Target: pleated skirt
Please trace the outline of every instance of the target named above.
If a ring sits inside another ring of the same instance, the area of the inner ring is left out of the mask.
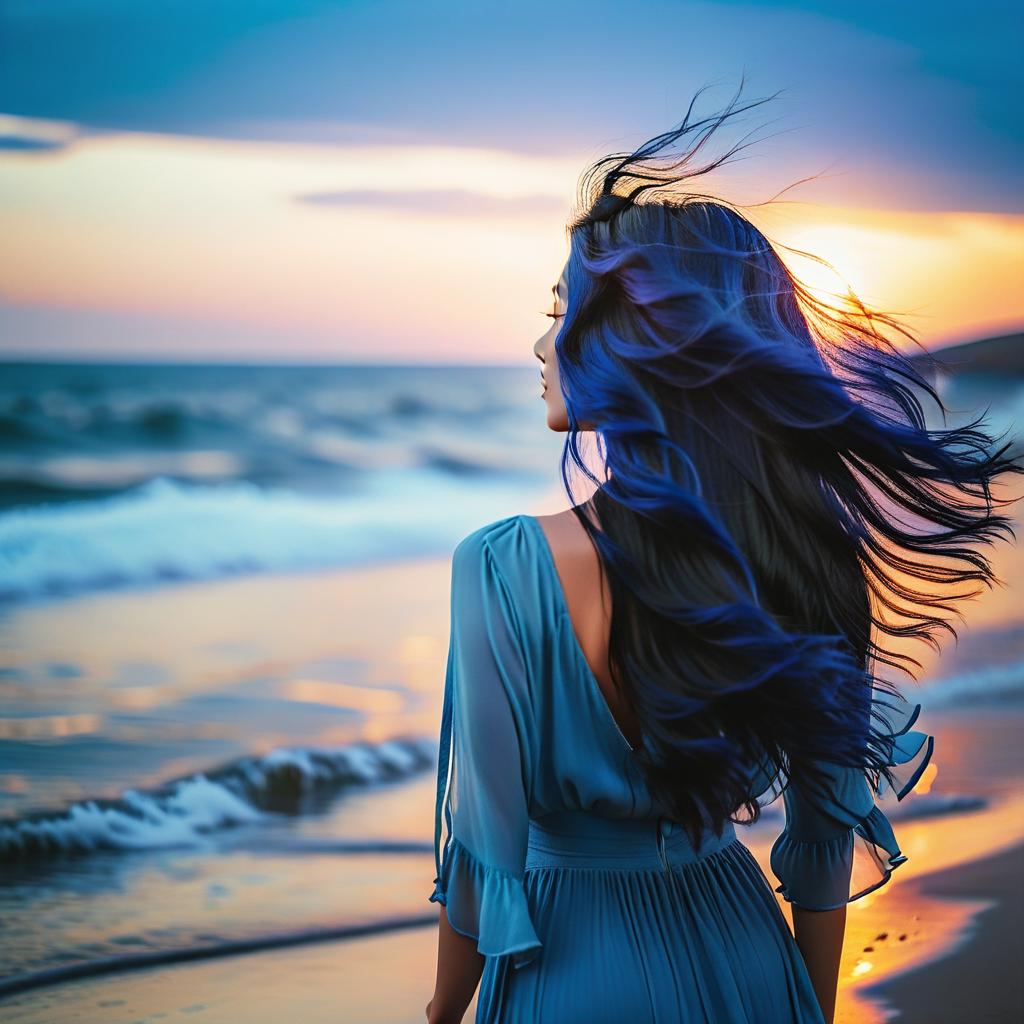
[[[766,876],[730,822],[719,838],[709,831],[698,852],[683,829],[663,819],[613,820],[579,812],[566,812],[531,821],[524,884],[534,926],[543,946],[534,960],[516,969],[510,956],[486,957],[478,999],[476,1024],[734,1024],[825,1024],[801,954]]]

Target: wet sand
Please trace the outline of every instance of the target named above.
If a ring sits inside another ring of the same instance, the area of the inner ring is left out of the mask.
[[[900,895],[908,905],[937,899],[973,910],[972,918],[948,953],[863,990],[862,995],[898,1013],[890,1019],[898,1024],[973,1024],[983,1022],[1008,1022],[1024,1020],[1024,935],[1020,926],[1024,915],[1024,846],[1018,845],[1008,851],[922,878]]]

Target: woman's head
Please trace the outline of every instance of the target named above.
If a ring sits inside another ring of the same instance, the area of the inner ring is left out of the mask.
[[[676,185],[710,172],[745,146],[738,144],[713,162],[691,167],[693,157],[711,134],[729,118],[767,101],[761,100],[736,108],[738,94],[718,117],[690,122],[694,99],[681,126],[654,138],[632,153],[606,156],[588,168],[581,179],[577,209],[568,227],[569,256],[552,291],[549,327],[532,348],[540,362],[548,427],[559,432],[597,429],[604,410],[587,406],[588,391],[582,385],[571,391],[565,385],[585,373],[642,373],[652,346],[679,350],[688,333],[702,334],[715,318],[727,318],[768,334],[782,321],[778,335],[783,343],[797,337],[809,349],[814,347],[798,307],[797,293],[803,291],[765,237],[748,219],[725,201],[696,192],[680,193]],[[692,132],[699,134],[696,144],[681,159],[662,168],[653,163],[658,153]]]
[[[686,374],[686,362],[706,365],[712,357],[701,350],[700,340],[712,337],[716,321],[727,321],[781,345],[796,345],[811,353],[815,346],[798,307],[797,284],[765,236],[745,217],[721,201],[682,197],[619,205],[614,215],[600,218],[593,211],[571,230],[569,257],[552,292],[549,329],[534,344],[534,354],[541,360],[548,426],[557,432],[570,430],[570,416],[579,429],[597,429],[611,411],[593,403],[602,397],[601,390],[588,388],[586,379],[602,373],[627,379],[650,393],[656,405],[678,405],[697,368]],[[666,380],[666,370],[652,372],[653,363],[675,359],[680,380]],[[562,329],[568,320],[573,330]]]
[[[980,547],[1012,531],[1009,518],[996,512],[989,484],[1002,472],[1022,472],[975,422],[957,429],[926,429],[921,398],[939,396],[882,332],[887,326],[915,340],[895,319],[855,304],[834,307],[814,298],[790,272],[768,240],[746,217],[720,199],[675,187],[723,163],[738,147],[699,169],[691,161],[713,131],[736,112],[735,98],[722,114],[663,133],[631,154],[607,156],[586,171],[548,332],[534,346],[543,363],[549,428],[567,431],[561,475],[573,506],[573,468],[597,485],[594,503],[600,528],[579,512],[608,569],[613,611],[609,650],[612,674],[646,733],[640,761],[653,791],[694,828],[707,816],[716,827],[742,805],[756,818],[748,783],[749,766],[768,762],[786,778],[818,759],[858,766],[870,774],[887,773],[892,704],[875,693],[900,696],[895,686],[874,676],[875,661],[902,668],[918,660],[883,646],[884,636],[920,639],[934,647],[938,630],[956,631],[939,614],[968,582],[988,584],[995,578]],[[695,131],[698,139],[681,159],[664,167],[654,162],[660,152]],[[603,472],[596,477],[579,449],[583,433],[596,437]]]

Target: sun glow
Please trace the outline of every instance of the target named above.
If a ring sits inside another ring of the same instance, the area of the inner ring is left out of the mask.
[[[525,361],[537,332],[537,295],[544,295],[565,258],[565,227],[584,156],[556,158],[453,146],[342,146],[206,140],[134,133],[69,136],[70,127],[57,123],[49,133],[57,148],[31,154],[0,150],[0,230],[14,258],[2,262],[0,284],[7,306],[0,328],[0,349],[24,348],[34,338],[40,347],[64,351],[99,342],[130,355],[171,347],[180,358],[212,352],[395,358]],[[794,203],[754,208],[749,214],[811,291],[830,302],[852,290],[870,305],[907,317],[924,343],[958,340],[1016,328],[1024,319],[1024,295],[1018,287],[1024,260],[1024,216],[983,213],[909,213]],[[806,250],[832,263],[833,270],[791,250]]]

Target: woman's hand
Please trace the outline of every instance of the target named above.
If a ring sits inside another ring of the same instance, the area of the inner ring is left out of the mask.
[[[435,1015],[433,1011],[434,998],[432,998],[425,1008],[426,1019],[429,1024],[461,1024],[462,1019],[462,1015],[446,1017],[439,1013]]]

